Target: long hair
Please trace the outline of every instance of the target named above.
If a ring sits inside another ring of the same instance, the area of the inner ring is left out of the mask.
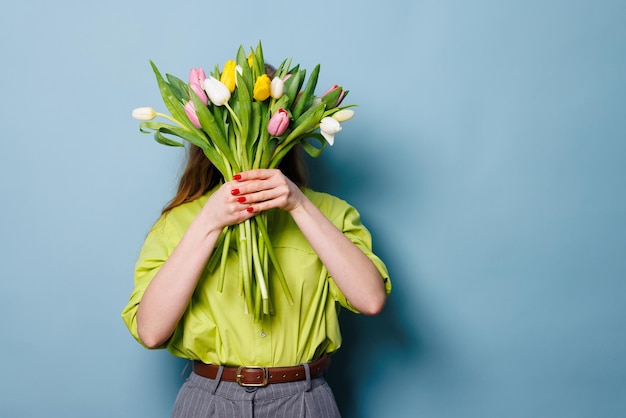
[[[210,161],[204,154],[201,148],[189,144],[188,149],[186,165],[180,180],[176,194],[162,210],[162,215],[168,212],[172,209],[184,203],[192,201],[199,198],[208,191],[224,181],[222,174],[212,165]],[[308,171],[304,160],[301,153],[301,145],[297,144],[287,153],[278,167],[283,173],[286,176],[299,187],[305,187],[308,182]]]

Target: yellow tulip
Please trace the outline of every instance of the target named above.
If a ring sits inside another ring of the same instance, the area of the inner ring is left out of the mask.
[[[259,101],[263,101],[267,99],[270,95],[271,89],[271,82],[270,77],[264,74],[257,78],[254,87],[254,91],[253,96],[255,100]]]
[[[233,60],[228,60],[225,65],[221,75],[220,81],[228,88],[231,93],[235,90],[236,82],[236,62]]]
[[[252,68],[253,64],[253,55],[254,54],[250,53],[247,58],[248,63],[251,68]]]

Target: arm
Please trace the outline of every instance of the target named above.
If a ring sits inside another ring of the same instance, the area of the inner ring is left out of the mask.
[[[385,304],[386,296],[383,280],[375,266],[367,256],[324,216],[322,212],[290,181],[278,170],[252,170],[241,174],[239,186],[240,196],[245,198],[252,212],[257,213],[275,207],[288,211],[334,280],[351,304],[362,313],[373,315],[379,313]]]
[[[207,201],[179,242],[177,246],[147,287],[139,305],[137,313],[137,331],[141,340],[147,347],[155,348],[160,346],[169,339],[183,314],[195,289],[200,276],[215,246],[219,236],[225,226],[238,223],[255,215],[246,210],[247,206],[237,200],[236,193],[232,193],[236,186],[236,182],[228,182],[218,189]]]

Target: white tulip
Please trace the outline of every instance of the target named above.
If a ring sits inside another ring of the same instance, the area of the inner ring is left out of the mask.
[[[350,109],[343,109],[336,112],[332,115],[333,118],[339,122],[344,122],[350,119],[354,116],[354,111]]]
[[[274,77],[271,82],[270,87],[270,94],[272,98],[277,99],[278,99],[283,95],[284,91],[284,81],[279,77]]]
[[[340,123],[335,119],[331,117],[324,117],[320,122],[320,132],[322,135],[331,146],[334,144],[334,134],[342,130]]]
[[[211,76],[211,77],[204,80],[203,86],[209,98],[212,103],[218,106],[222,106],[228,102],[231,96],[230,91],[226,85],[220,81],[215,78]]]
[[[155,118],[156,114],[155,110],[151,107],[139,107],[141,108],[137,108],[132,111],[132,117],[135,119],[142,121],[147,121],[151,120]]]

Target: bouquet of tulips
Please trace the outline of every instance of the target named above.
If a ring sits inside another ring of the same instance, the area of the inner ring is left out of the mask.
[[[221,70],[217,65],[208,78],[202,68],[191,69],[188,83],[167,73],[165,79],[151,60],[152,65],[164,103],[171,115],[159,113],[149,106],[133,110],[133,117],[141,121],[140,132],[153,133],[156,141],[167,146],[184,146],[176,137],[201,148],[206,156],[228,182],[240,171],[259,168],[276,168],[293,145],[300,143],[309,155],[317,158],[328,144],[333,144],[335,134],[341,130],[341,123],[353,117],[352,105],[340,106],[347,93],[338,84],[331,87],[318,97],[315,92],[320,66],[316,66],[305,83],[306,71],[298,65],[291,67],[291,59],[286,59],[278,66],[272,80],[266,73],[261,43],[248,54],[240,47],[234,60],[228,60]],[[285,278],[271,246],[264,213],[240,224],[225,228],[209,261],[209,269],[220,268],[217,290],[222,291],[225,273],[225,264],[233,235],[237,236],[237,245],[240,263],[240,277],[239,288],[244,297],[247,312],[254,313],[256,319],[272,312],[268,289],[270,268],[279,282],[289,302],[294,303]],[[153,121],[157,117],[161,117],[172,123]]]

